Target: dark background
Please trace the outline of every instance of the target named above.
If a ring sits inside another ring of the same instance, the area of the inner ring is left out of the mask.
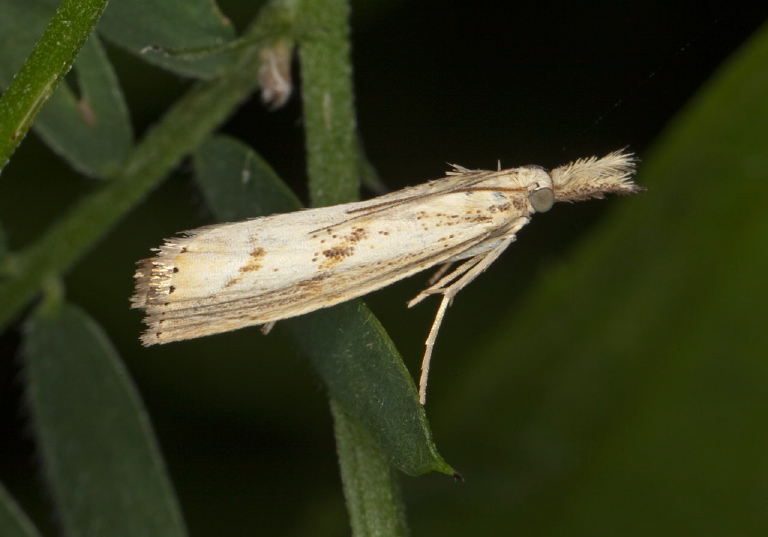
[[[660,132],[718,67],[767,19],[768,7],[764,2],[548,2],[464,1],[423,1],[353,2],[352,51],[359,128],[368,156],[383,180],[391,189],[441,176],[447,161],[478,169],[538,163],[550,168],[577,158],[628,147],[642,158]],[[127,219],[67,279],[67,295],[104,324],[135,377],[151,415],[193,535],[344,535],[348,530],[336,464],[331,424],[322,385],[279,329],[265,339],[252,330],[178,345],[169,349],[142,349],[137,342],[141,315],[128,309],[134,263],[167,236],[211,221],[184,167]],[[472,469],[451,454],[462,451],[441,441],[451,430],[450,416],[440,415],[441,402],[451,397],[451,359],[474,360],[473,345],[503,312],[513,309],[520,293],[542,267],[556,262],[571,242],[599,219],[606,205],[592,202],[546,214],[520,233],[519,242],[491,270],[508,281],[479,278],[450,311],[436,350],[430,406],[438,446],[449,461],[471,477]],[[36,138],[27,139],[0,181],[0,211],[12,247],[21,247],[48,227],[67,199],[73,201],[93,187],[50,154]],[[0,478],[43,525],[51,523],[22,404],[16,355],[21,336],[15,331],[0,339]],[[223,129],[252,144],[303,197],[304,165],[300,102],[296,95],[284,109],[270,113],[254,98]],[[417,293],[425,278],[417,277],[366,299],[415,373],[436,303],[406,311],[403,303]],[[150,67],[112,48],[138,132],[144,131],[188,82]],[[457,488],[444,476],[402,479],[408,505],[419,505],[431,489],[451,487],[455,501],[472,505],[471,479]],[[222,8],[242,26],[256,6],[230,0]],[[422,535],[430,525],[413,506],[409,514]],[[19,176],[30,167],[39,173]]]

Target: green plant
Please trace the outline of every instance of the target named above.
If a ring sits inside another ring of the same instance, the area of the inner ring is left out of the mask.
[[[694,520],[701,534],[718,525],[745,533],[767,527],[756,509],[734,518],[714,516],[708,506],[743,505],[753,498],[753,465],[761,461],[764,372],[764,277],[766,227],[762,197],[767,169],[768,40],[764,30],[693,102],[644,161],[639,181],[652,189],[644,198],[623,204],[578,249],[577,255],[541,276],[512,316],[487,333],[477,353],[497,358],[460,364],[452,400],[442,400],[440,415],[460,424],[451,439],[472,438],[462,460],[485,455],[474,467],[476,475],[504,476],[470,502],[455,502],[442,490],[417,501],[427,515],[415,523],[440,534],[491,533],[506,516],[529,533],[651,532],[659,527],[646,516],[648,502],[669,531],[678,533]],[[207,2],[113,2],[99,24],[101,35],[135,53],[150,44],[163,46],[142,56],[169,71],[198,79],[139,141],[132,144],[130,124],[115,75],[96,37],[86,41],[105,3],[64,2],[39,45],[64,55],[49,62],[26,64],[16,82],[36,91],[7,90],[0,105],[0,156],[7,160],[24,137],[26,127],[82,49],[76,65],[78,91],[57,91],[37,118],[38,132],[72,167],[102,182],[75,202],[47,231],[18,251],[3,251],[0,318],[4,327],[42,295],[24,329],[25,385],[38,447],[61,524],[69,534],[182,535],[187,531],[136,389],[102,328],[78,307],[65,301],[62,280],[85,256],[189,154],[201,193],[217,220],[233,220],[296,207],[298,202],[264,161],[242,142],[212,134],[257,86],[261,51],[278,43],[296,45],[301,69],[310,199],[316,206],[347,201],[357,195],[359,177],[364,174],[355,123],[345,1],[283,1],[267,3],[241,39]],[[404,535],[402,502],[392,467],[415,476],[429,471],[454,472],[436,451],[427,421],[404,364],[378,321],[359,301],[284,323],[325,383],[330,397],[348,510],[355,535]],[[4,27],[4,86],[23,61],[10,52],[29,48],[43,28],[14,32]],[[4,492],[0,520],[3,535],[36,535],[36,530]],[[698,482],[705,467],[713,487],[691,492],[694,487],[657,478],[663,471]],[[683,426],[693,430],[679,445],[664,445]],[[51,6],[41,3],[36,21],[42,24],[52,15]],[[333,103],[333,129],[327,129],[327,102]],[[552,444],[568,451],[567,458],[546,451]],[[2,11],[21,10],[24,4],[7,2]],[[207,367],[213,367],[219,350],[209,352]],[[73,5],[85,6],[79,14],[66,14]],[[492,429],[477,416],[493,416]],[[448,503],[454,516],[440,516]],[[673,501],[689,494],[690,504]],[[70,49],[49,45],[70,42]]]
[[[30,321],[26,336],[27,375],[30,404],[48,476],[65,527],[73,534],[85,534],[97,527],[119,528],[126,534],[183,534],[183,524],[140,403],[105,335],[82,311],[63,302],[54,280],[74,263],[187,154],[194,153],[204,191],[218,216],[242,219],[259,213],[297,205],[265,163],[243,145],[225,139],[205,141],[216,127],[257,85],[261,51],[275,44],[297,41],[301,60],[311,193],[316,203],[339,203],[356,197],[359,162],[354,129],[346,2],[304,3],[280,1],[265,7],[234,53],[225,49],[212,61],[213,51],[179,54],[179,61],[153,50],[155,61],[184,73],[212,79],[195,85],[148,135],[131,150],[125,113],[118,86],[95,37],[77,72],[81,90],[79,102],[69,93],[41,117],[42,133],[74,166],[109,181],[79,202],[44,238],[8,259],[8,277],[2,287],[4,323],[42,289],[50,289]],[[400,502],[388,464],[415,475],[432,470],[453,473],[435,451],[423,411],[405,367],[382,328],[361,303],[346,305],[292,322],[306,352],[328,382],[352,524],[358,533],[404,531]],[[78,52],[75,46],[62,61],[45,52],[70,35],[71,3],[62,4],[31,58],[42,58],[53,75],[30,60],[14,81],[4,99],[6,143],[3,154],[8,158],[45,100],[55,88],[49,80],[62,80]],[[186,27],[210,26],[209,33],[232,38],[225,20],[201,9]],[[76,28],[77,43],[84,44],[105,4],[99,3],[82,19],[91,22]],[[107,144],[111,158],[92,145],[87,151],[70,152],[65,144],[85,130],[78,143]],[[247,161],[258,186],[246,189],[238,182]],[[345,325],[348,336],[324,342],[328,328]],[[368,364],[379,368],[374,376],[355,359],[367,345]],[[156,39],[170,50],[174,36],[147,34],[145,40]],[[77,485],[84,468],[94,476],[90,488]],[[112,497],[104,493],[108,482],[125,483]],[[273,203],[265,205],[261,196],[272,182]],[[42,88],[33,100],[22,99],[35,84]],[[184,14],[183,3],[167,7],[170,13]],[[221,166],[229,168],[231,184],[222,181]],[[183,35],[178,38],[190,44],[199,36]],[[78,105],[90,108],[89,113],[77,115]],[[102,465],[95,464],[100,454],[108,454]],[[386,414],[375,408],[389,401]],[[130,477],[143,476],[134,484],[126,483]],[[155,498],[146,491],[154,486],[158,491]],[[334,107],[329,127],[328,103]],[[301,27],[321,30],[298,32]],[[107,129],[88,130],[94,124]],[[125,465],[113,464],[124,457]],[[10,111],[22,108],[16,117]]]

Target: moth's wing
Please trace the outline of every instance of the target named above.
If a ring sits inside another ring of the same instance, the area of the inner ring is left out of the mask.
[[[141,339],[148,345],[192,338],[280,320],[337,304],[381,288],[458,255],[489,236],[505,222],[504,214],[478,224],[477,209],[488,202],[485,194],[464,200],[465,196],[448,196],[484,179],[473,175],[469,178],[451,177],[400,191],[367,201],[255,219],[239,223],[210,226],[189,232],[187,237],[170,240],[160,248],[156,257],[143,261],[137,272],[137,292],[133,299],[134,307],[145,309],[149,328]]]
[[[474,186],[499,174],[495,172],[483,170],[471,170],[453,165],[456,171],[448,172],[448,176],[411,187],[407,187],[398,191],[363,202],[346,204],[350,219],[367,218],[386,211],[395,210],[407,210],[409,205],[428,203],[431,198],[468,190]]]

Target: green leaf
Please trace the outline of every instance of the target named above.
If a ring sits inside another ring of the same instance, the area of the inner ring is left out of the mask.
[[[295,211],[301,208],[301,203],[291,190],[278,176],[263,158],[244,144],[233,138],[221,136],[208,139],[194,155],[194,161],[198,183],[205,195],[207,203],[220,221],[231,222],[269,214]]]
[[[14,78],[0,100],[0,170],[4,167],[10,157],[26,134],[40,110],[58,86],[71,67],[81,48],[87,40],[106,5],[107,0],[64,0],[55,12],[43,34]],[[27,19],[23,15],[23,11],[9,10],[13,16],[18,14],[18,18],[10,18],[3,9],[3,19],[18,26],[22,31],[27,29],[25,24],[17,22]],[[12,46],[11,50],[19,51],[20,49]],[[10,65],[16,60],[10,59]]]
[[[9,494],[7,490],[0,484],[0,534],[4,537],[36,537],[40,535],[32,523],[21,509]]]
[[[128,374],[101,328],[76,306],[46,304],[39,308],[29,323],[26,334],[26,372],[29,401],[39,450],[64,533],[69,535],[160,536],[186,535],[179,509],[145,411]]]
[[[392,465],[410,475],[419,475],[433,470],[451,475],[456,473],[438,454],[423,406],[419,404],[417,391],[412,379],[391,339],[375,317],[361,300],[354,300],[328,309],[315,312],[287,321],[287,325],[305,355],[310,357],[316,370],[324,380],[332,396],[367,429],[384,452]]]
[[[146,52],[147,47],[160,47],[167,50],[202,49],[209,47],[215,48],[235,38],[233,25],[219,10],[215,2],[211,0],[113,0],[97,28],[99,33],[116,44],[140,56],[146,61],[182,75],[206,79],[214,78],[234,62],[236,56],[232,51],[210,54],[203,53],[194,55],[172,55],[159,52]]]
[[[392,342],[373,315],[358,299],[329,309],[320,311],[284,322],[296,338],[304,354],[310,357],[333,397],[370,431],[393,465],[411,475],[434,471],[454,473],[436,451],[422,406],[418,402],[415,386]],[[262,160],[243,144],[231,139],[220,137],[206,143],[195,156],[198,181],[209,205],[220,220],[240,220],[280,210],[297,209],[300,205],[275,174]]]
[[[650,190],[632,199],[609,200],[615,210],[585,243],[574,245],[574,256],[545,275],[523,303],[476,351],[483,358],[466,365],[461,386],[441,408],[456,434],[476,440],[466,447],[484,516],[469,518],[460,510],[432,531],[449,536],[503,531],[527,535],[762,535],[768,532],[764,473],[768,407],[767,308],[768,224],[765,207],[768,161],[768,27],[764,29],[722,68],[673,122],[641,164],[637,180]],[[427,515],[444,515],[447,498],[437,493]],[[476,421],[479,415],[493,416],[495,427]],[[516,479],[498,480],[498,475],[513,475]]]
[[[380,454],[380,450],[366,429],[347,413],[344,406],[339,404],[332,399],[331,403],[342,477],[353,536],[380,536],[393,537],[404,536],[408,534],[405,518],[404,507],[397,482],[393,475],[393,468]]]
[[[65,85],[60,86],[41,113],[36,123],[36,128],[46,142],[75,168],[91,176],[102,178],[114,176],[123,164],[130,150],[132,141],[132,131],[127,110],[118,81],[97,37],[93,35],[83,47],[74,66],[81,95],[77,96]]]

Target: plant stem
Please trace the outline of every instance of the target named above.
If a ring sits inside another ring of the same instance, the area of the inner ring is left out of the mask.
[[[299,11],[304,35],[300,42],[299,53],[301,62],[302,84],[309,182],[311,201],[311,206],[327,206],[357,200],[359,195],[358,173],[358,151],[355,140],[356,126],[351,71],[348,19],[349,9],[348,0],[304,0]]]
[[[348,0],[304,0],[299,11],[305,35],[299,44],[310,194],[313,206],[331,205],[354,200],[358,198],[358,151],[355,141],[356,129],[351,70],[348,20],[349,10]],[[393,470],[384,454],[368,431],[346,412],[340,403],[331,398],[340,469],[353,535],[357,537],[380,536],[402,536],[407,534],[403,507]]]

